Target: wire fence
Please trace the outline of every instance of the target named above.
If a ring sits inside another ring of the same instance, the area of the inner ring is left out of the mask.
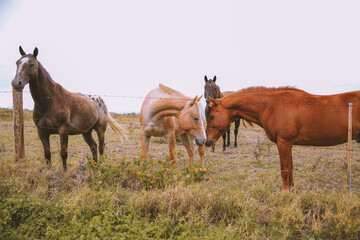
[[[311,102],[297,102],[275,101],[258,101],[254,100],[250,101],[245,101],[241,100],[237,102],[248,104],[263,104],[267,105],[269,104],[288,105],[303,106],[301,105],[308,106],[316,106],[339,107],[348,107],[349,105],[348,103],[342,104],[317,103]],[[173,101],[189,100],[194,98],[188,97],[156,97],[140,96],[120,95],[98,94],[88,93],[84,93],[84,95],[91,96],[97,96],[105,98],[111,98],[134,99],[159,99]],[[0,91],[0,94],[10,94],[13,92],[11,91]],[[233,102],[233,100],[228,100],[224,98],[220,100],[225,103],[228,102]],[[359,102],[353,102],[353,107],[360,107],[360,106]],[[256,91],[255,93],[261,94],[268,93],[268,91]],[[238,92],[237,94],[240,96],[249,94],[249,92],[245,93]],[[30,91],[23,91],[23,93],[30,94]],[[200,93],[198,96],[202,96]]]
[[[301,103],[288,103],[278,102],[252,101],[251,104],[286,104],[291,104],[300,106],[301,105],[313,105],[331,107],[348,107],[348,104],[323,104]],[[97,96],[106,98],[108,97],[112,98],[135,99],[144,99],[148,97],[144,96],[136,96],[114,95],[104,95],[84,94],[86,95]],[[331,129],[322,129],[314,128],[310,130],[307,131],[317,132],[318,134],[326,132],[331,131]],[[161,98],[152,97],[151,99],[155,99],[178,100],[188,100],[192,98],[165,98],[161,97]],[[140,125],[138,126],[141,127],[151,127],[156,125],[157,124],[151,123],[150,124],[137,122],[135,123]],[[201,131],[205,129],[206,127],[206,122],[204,126],[199,125],[192,128],[196,131]],[[126,129],[130,127],[134,127],[134,123],[121,123],[122,127]],[[0,91],[0,94],[8,94],[12,93],[12,91]],[[56,130],[59,128],[53,128],[47,127],[49,128],[44,128],[42,129],[52,130]],[[264,132],[264,130],[262,129],[257,129],[259,130],[252,129],[260,132]],[[215,128],[215,129],[225,131],[230,129],[225,129]],[[22,91],[28,94],[31,92],[29,91]],[[359,107],[359,105],[353,105],[353,107]],[[345,131],[343,132],[347,132],[347,128],[343,130]],[[80,129],[73,129],[75,131]],[[28,126],[31,127],[35,127],[34,125],[32,126]],[[267,91],[263,91],[264,94]],[[340,111],[343,113],[343,110]],[[247,104],[246,102],[243,103]],[[262,93],[261,90],[260,93]],[[48,113],[43,113],[46,114]]]
[[[141,126],[140,122],[138,119],[139,116],[134,117],[135,122],[128,119],[124,123],[121,115],[115,115],[122,128],[126,130],[127,134],[132,137],[132,140],[126,140],[121,143],[124,146],[132,147],[137,146],[138,148],[140,144],[139,140],[140,138],[140,134],[139,130]],[[299,106],[300,105],[312,105],[332,107],[342,107],[340,108],[348,107],[348,104],[325,104],[303,103],[270,102],[262,101],[252,101],[251,104],[290,104]],[[343,153],[345,160],[347,149],[343,146],[335,146],[331,147],[313,147],[314,149],[321,150],[328,152],[332,152]],[[96,95],[105,98],[133,99],[144,99],[147,97],[141,96],[136,96],[114,95]],[[265,131],[257,126],[248,129],[265,138],[266,139]],[[313,166],[310,166],[305,168],[297,167],[293,171],[298,173],[310,171]],[[33,131],[36,127],[33,123],[25,122],[25,131]],[[317,132],[331,131],[331,129],[326,129],[322,130],[314,128],[312,131]],[[174,98],[170,100],[188,100],[192,98]],[[10,91],[0,91],[0,94],[8,94],[13,93]],[[256,140],[257,139],[253,140],[254,146],[252,147],[256,148]],[[258,171],[268,171],[268,169],[258,169]],[[220,138],[217,145],[220,146],[219,142],[223,142]],[[350,151],[353,156],[354,151],[352,148]],[[356,157],[355,161],[359,161],[360,157]],[[201,126],[199,129],[203,130],[205,126]],[[151,98],[154,99],[168,99],[166,98]],[[29,91],[25,91],[26,95],[30,93]],[[358,107],[357,103],[352,107]],[[339,110],[342,114],[345,110]],[[347,132],[347,128],[345,128],[343,132]],[[240,132],[246,130],[240,129]],[[145,126],[151,126],[149,125],[142,125]],[[220,130],[226,130],[224,129],[217,129]],[[87,94],[89,95],[93,95],[95,94]],[[51,129],[54,130],[55,128]]]

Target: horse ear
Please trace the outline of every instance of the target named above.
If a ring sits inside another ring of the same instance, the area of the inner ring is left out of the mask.
[[[206,83],[208,80],[208,79],[206,75],[205,75],[204,79]]]
[[[216,82],[216,74],[213,79],[214,82]]]
[[[195,96],[192,100],[190,104],[190,106],[194,105],[197,100],[197,96]]]
[[[209,107],[212,107],[218,105],[219,100],[215,99],[211,97],[209,97],[211,102],[210,101]]]
[[[26,55],[26,54],[22,48],[23,47],[19,46],[19,51],[22,56]]]
[[[201,95],[201,96],[197,98],[198,103],[201,99],[203,95]]]
[[[38,49],[36,46],[33,52],[33,56],[36,58],[38,54]]]

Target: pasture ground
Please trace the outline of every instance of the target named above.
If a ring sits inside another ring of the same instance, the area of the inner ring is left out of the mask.
[[[176,148],[177,166],[168,166],[166,139],[152,138],[148,160],[140,160],[139,116],[135,114],[112,115],[127,132],[128,140],[121,142],[119,136],[109,128],[107,132],[105,153],[97,166],[91,164],[90,151],[81,135],[70,136],[68,154],[68,172],[63,171],[59,151],[59,139],[57,135],[51,136],[52,166],[47,168],[43,155],[43,150],[31,117],[31,111],[25,111],[25,159],[18,163],[14,162],[14,145],[12,115],[12,109],[0,109],[0,239],[360,239],[360,146],[353,141],[352,162],[352,193],[348,194],[346,178],[346,144],[333,147],[307,147],[297,146],[293,147],[296,192],[282,193],[279,161],[276,145],[268,141],[262,129],[258,127],[240,128],[237,148],[230,147],[223,153],[220,140],[214,154],[208,149],[205,156],[206,169],[201,168],[196,150],[195,166],[188,168],[187,155],[184,147],[178,143]]]

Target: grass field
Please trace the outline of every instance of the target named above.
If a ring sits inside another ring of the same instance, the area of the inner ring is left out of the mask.
[[[63,171],[59,151],[59,139],[57,135],[51,136],[52,166],[47,168],[43,155],[43,150],[31,117],[31,111],[25,111],[25,159],[20,162],[14,162],[14,145],[12,115],[12,109],[0,109],[0,239],[360,239],[360,146],[354,141],[352,155],[352,194],[348,193],[346,169],[346,144],[333,147],[293,147],[296,192],[282,193],[279,161],[276,146],[268,140],[260,127],[239,128],[239,148],[230,147],[223,153],[220,141],[213,154],[208,148],[205,155],[206,170],[201,168],[198,155],[195,156],[195,166],[189,169],[185,148],[178,143],[176,148],[177,166],[168,166],[167,142],[161,138],[152,138],[148,160],[140,160],[139,116],[135,114],[112,115],[127,132],[128,140],[123,142],[110,128],[107,132],[105,153],[97,166],[91,164],[90,151],[81,135],[69,137],[68,172]]]

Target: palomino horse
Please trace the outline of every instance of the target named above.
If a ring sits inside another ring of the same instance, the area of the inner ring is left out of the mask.
[[[205,114],[207,121],[208,119],[211,108],[209,107],[210,101],[210,97],[217,99],[221,98],[233,92],[234,91],[228,91],[222,92],[220,91],[220,87],[215,83],[216,81],[216,76],[212,77],[214,78],[209,80],[205,74],[204,80],[205,80],[204,92],[204,96],[206,100]],[[223,135],[223,151],[225,151],[227,146],[228,148],[230,145],[230,127]],[[241,118],[236,118],[234,121],[235,125],[234,132],[234,147],[237,148],[237,140],[238,130],[240,123]],[[226,142],[226,138],[227,136],[227,140]],[[212,150],[214,151],[214,147]]]
[[[33,118],[37,129],[38,135],[44,147],[44,152],[47,164],[51,165],[51,157],[49,136],[52,134],[59,134],[61,146],[61,156],[63,163],[64,170],[67,169],[66,163],[67,157],[68,139],[69,135],[82,134],[85,141],[90,147],[95,162],[96,164],[98,159],[97,152],[97,145],[92,135],[92,129],[97,132],[99,143],[99,153],[103,156],[104,150],[105,131],[107,127],[108,122],[113,130],[124,135],[124,131],[119,127],[110,115],[104,102],[100,97],[87,96],[79,93],[73,93],[66,90],[59,84],[53,81],[48,73],[37,59],[38,49],[34,49],[33,54],[26,54],[20,45],[19,49],[22,56],[17,62],[17,71],[12,83],[15,90],[22,91],[25,85],[29,82],[30,91],[34,101]]]
[[[204,151],[204,145],[206,141],[205,125],[205,118],[203,110],[199,102],[202,97],[196,97],[192,99],[175,90],[160,84],[159,87],[154,89],[149,92],[144,101],[141,108],[140,117],[141,131],[140,129],[141,143],[141,157],[146,159],[151,136],[156,136],[160,137],[164,136],[168,138],[169,154],[172,163],[176,164],[174,153],[175,147],[175,136],[179,135],[182,142],[186,149],[189,156],[189,165],[191,166],[193,162],[193,146],[189,138],[190,137],[194,139],[195,144],[199,146],[198,149],[202,165],[203,165]]]
[[[274,88],[256,87],[242,90],[219,99],[211,99],[211,104],[212,108],[206,130],[208,139],[206,145],[210,147],[230,126],[231,122],[234,118],[239,117],[255,123],[264,129],[269,140],[276,143],[279,152],[283,190],[288,191],[294,189],[293,172],[292,149],[293,145],[326,146],[331,146],[343,143],[347,141],[348,111],[348,103],[354,103],[352,138],[360,142],[360,113],[359,109],[360,99],[360,91],[325,96],[313,95],[301,90],[287,87],[281,88]]]

